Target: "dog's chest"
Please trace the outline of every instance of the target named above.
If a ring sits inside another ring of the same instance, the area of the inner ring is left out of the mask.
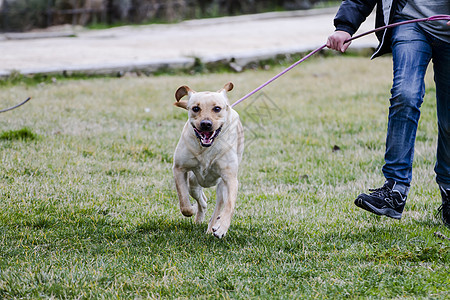
[[[210,187],[216,185],[221,173],[215,157],[201,156],[203,157],[197,157],[197,162],[191,170],[195,175],[200,185],[204,187]]]

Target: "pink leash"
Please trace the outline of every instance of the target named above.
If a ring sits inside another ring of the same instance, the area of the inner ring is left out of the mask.
[[[304,57],[290,66],[258,87],[237,101],[230,106],[233,107],[240,103],[262,89],[300,64],[312,56],[326,47],[326,44],[325,44],[314,50]],[[432,21],[445,20],[450,21],[450,15],[437,15],[427,18],[417,19],[399,22],[384,26],[374,29],[353,37],[344,42],[346,43],[364,36],[375,32],[389,28],[392,28],[400,25],[419,22]]]

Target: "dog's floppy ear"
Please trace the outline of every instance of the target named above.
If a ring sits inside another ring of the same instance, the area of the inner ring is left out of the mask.
[[[218,91],[219,93],[222,92],[228,92],[232,90],[234,86],[232,82],[229,82],[225,84],[223,88]]]
[[[175,94],[175,99],[176,97],[177,102],[174,103],[175,106],[182,108],[187,109],[187,105],[188,101],[184,100],[185,101],[180,101],[181,98],[187,95],[189,95],[196,92],[194,91],[187,86],[182,86],[178,88]]]
[[[230,107],[227,95],[225,94],[228,92],[232,90],[234,86],[233,83],[229,82],[225,84],[223,88],[217,91],[219,93],[221,93],[226,100],[227,105],[226,106],[226,107],[228,111]]]

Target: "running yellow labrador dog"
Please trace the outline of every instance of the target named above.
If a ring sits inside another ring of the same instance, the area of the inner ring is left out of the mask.
[[[199,223],[204,220],[207,204],[207,200],[202,189],[216,186],[216,205],[208,226],[207,233],[211,233],[218,238],[224,237],[229,228],[237,197],[238,185],[238,168],[241,161],[244,148],[244,131],[237,112],[231,108],[226,92],[233,90],[233,84],[230,82],[217,92],[196,92],[187,86],[179,87],[175,94],[176,101],[175,105],[188,110],[188,120],[185,125],[174,154],[173,171],[181,212],[186,218],[196,214],[195,222]],[[189,194],[198,202],[191,205]],[[180,100],[186,95],[187,99]]]

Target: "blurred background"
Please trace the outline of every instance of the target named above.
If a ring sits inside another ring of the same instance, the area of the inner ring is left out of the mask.
[[[274,11],[297,10],[335,6],[340,0],[201,0],[0,0],[0,32],[21,32],[41,28],[45,28],[57,25],[68,24],[86,26],[94,28],[133,24],[168,23],[191,19],[205,18],[260,13]]]

